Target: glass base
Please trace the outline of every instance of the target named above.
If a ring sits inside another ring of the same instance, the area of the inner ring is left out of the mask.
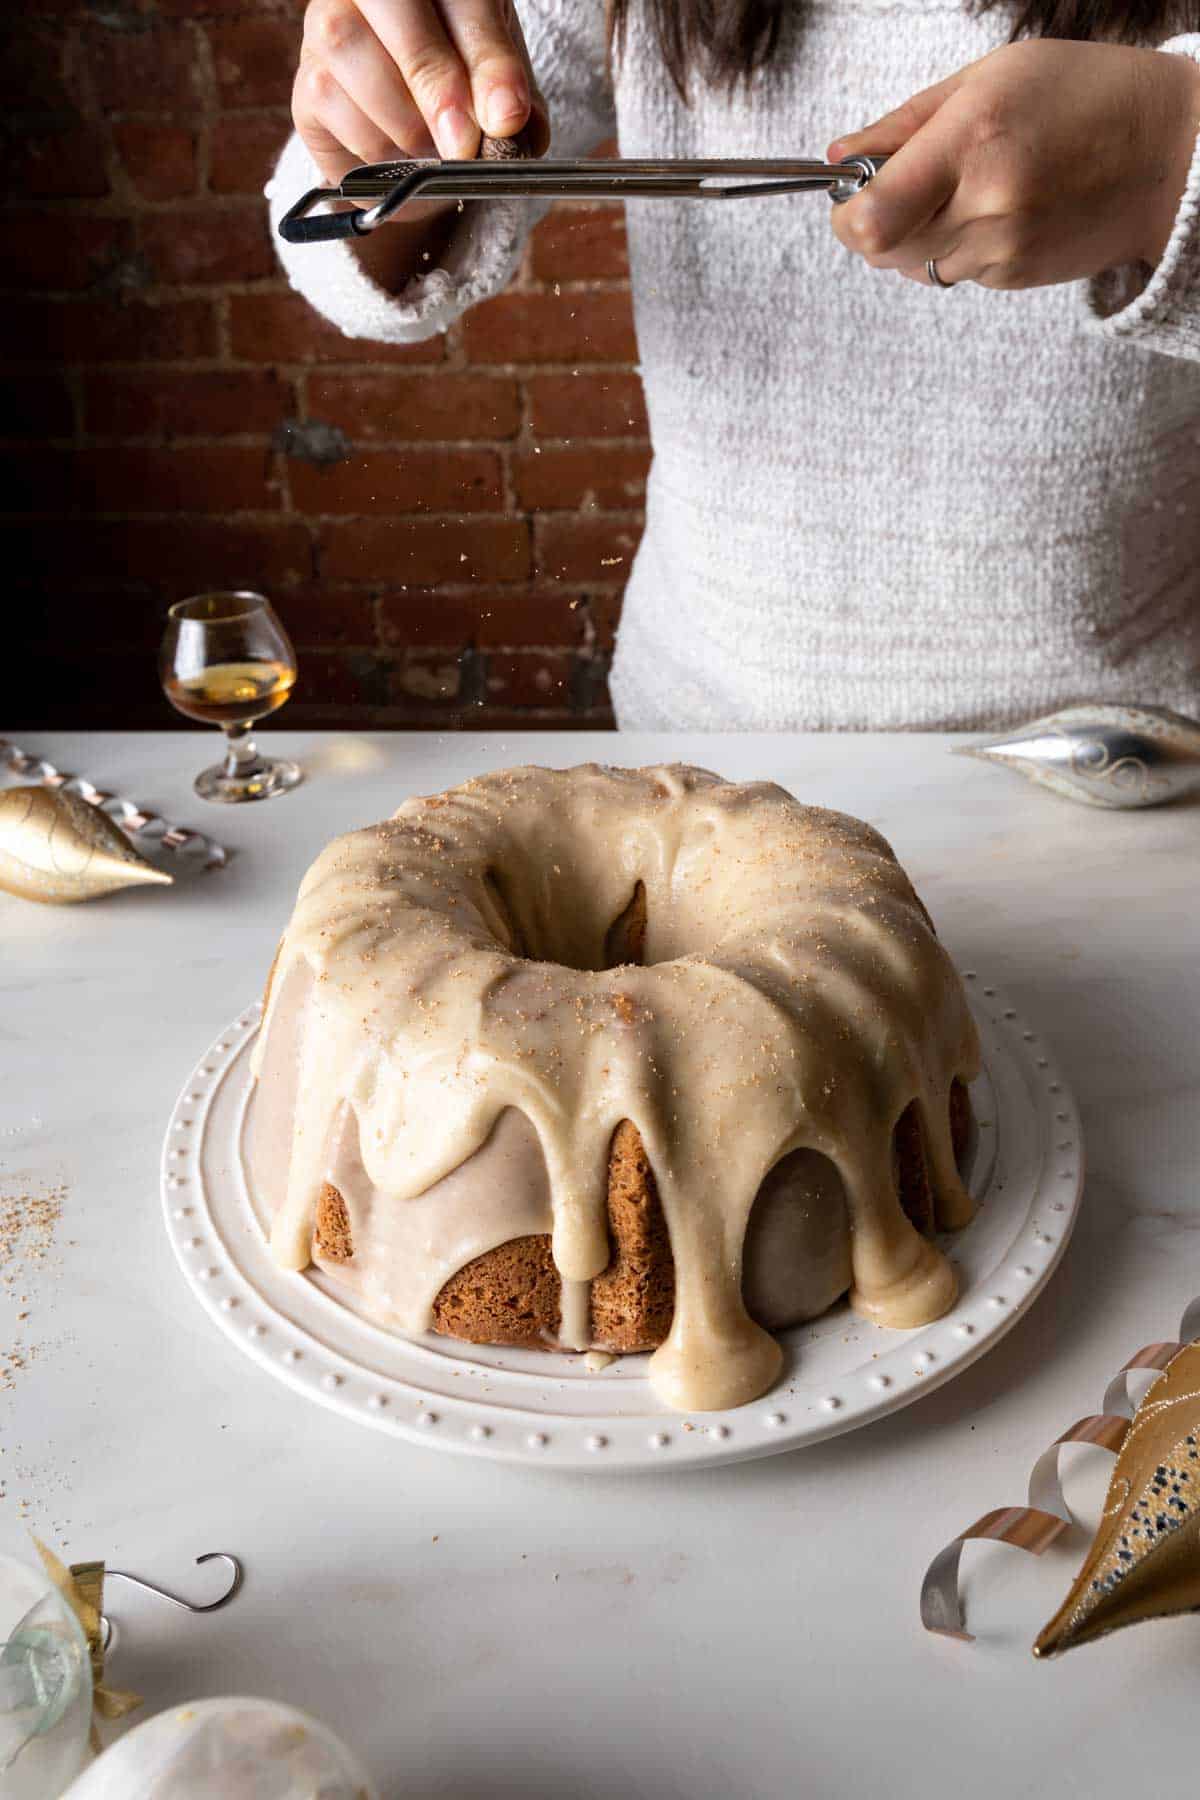
[[[303,770],[293,761],[258,758],[245,773],[229,775],[222,764],[215,765],[200,773],[194,783],[194,792],[203,799],[220,803],[241,803],[268,799],[287,792],[299,785],[304,779]]]

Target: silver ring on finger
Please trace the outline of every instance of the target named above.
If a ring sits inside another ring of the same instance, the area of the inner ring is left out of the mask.
[[[931,286],[939,290],[949,291],[957,284],[943,280],[938,271],[935,260],[931,258],[926,261],[925,269]]]

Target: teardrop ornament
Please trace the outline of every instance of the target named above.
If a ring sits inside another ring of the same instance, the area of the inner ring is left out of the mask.
[[[0,792],[0,890],[40,903],[65,904],[96,898],[126,887],[150,884],[171,885],[174,877],[144,859],[106,814],[71,793],[42,787],[22,786]]]
[[[1030,780],[1073,800],[1109,809],[1137,809],[1161,804],[1200,788],[1200,723],[1165,708],[1096,704],[1076,705],[1016,728],[1004,737],[959,749],[957,753],[1007,765]]]

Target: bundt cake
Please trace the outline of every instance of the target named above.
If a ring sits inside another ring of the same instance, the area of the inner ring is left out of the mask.
[[[959,1174],[980,1052],[962,984],[888,843],[863,822],[801,803],[772,783],[735,784],[693,767],[625,769],[589,765],[563,771],[527,767],[475,779],[440,796],[408,799],[390,820],[333,841],[308,872],[272,967],[254,1061],[251,1162],[279,1264],[299,1271],[311,1263],[352,1288],[369,1317],[408,1334],[430,1329],[478,1343],[653,1352],[648,1375],[659,1397],[680,1410],[726,1408],[766,1391],[782,1363],[772,1331],[822,1312],[848,1290],[855,1310],[882,1324],[907,1328],[937,1317],[954,1302],[955,1275],[930,1234],[966,1223],[973,1207]]]

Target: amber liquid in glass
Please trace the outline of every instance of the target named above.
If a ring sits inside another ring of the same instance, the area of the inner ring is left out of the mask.
[[[296,667],[274,659],[212,664],[196,675],[181,680],[173,675],[164,680],[164,689],[170,702],[181,713],[202,723],[235,724],[257,720],[277,710],[288,698],[296,677]]]

